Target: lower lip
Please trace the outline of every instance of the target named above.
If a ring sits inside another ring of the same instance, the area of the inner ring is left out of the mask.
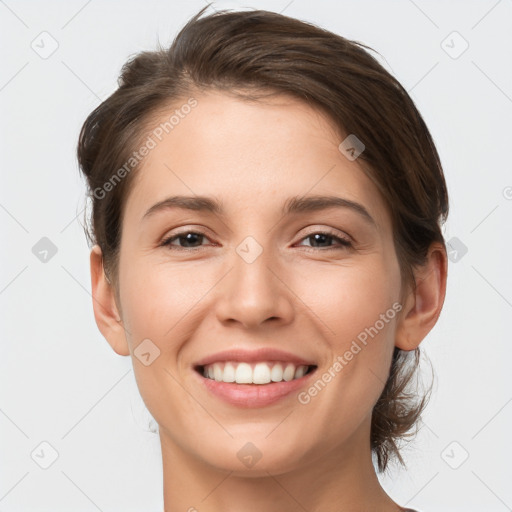
[[[309,379],[315,372],[317,368],[300,378],[289,381],[274,382],[262,385],[256,384],[243,384],[219,382],[202,376],[198,372],[194,371],[204,384],[208,391],[225,401],[237,407],[252,408],[264,407],[277,402],[304,387]]]

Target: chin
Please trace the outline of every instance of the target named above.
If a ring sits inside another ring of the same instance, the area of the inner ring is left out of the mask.
[[[287,473],[305,464],[307,459],[307,455],[302,444],[300,452],[297,449],[297,445],[284,446],[273,442],[261,435],[261,440],[257,439],[250,441],[251,435],[242,439],[231,439],[226,443],[214,443],[217,448],[213,451],[211,443],[206,448],[209,452],[197,454],[205,463],[220,470],[232,472],[235,476],[254,477],[265,477]]]

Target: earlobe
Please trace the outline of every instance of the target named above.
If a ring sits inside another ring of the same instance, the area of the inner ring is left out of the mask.
[[[435,242],[429,249],[425,265],[415,270],[416,289],[410,291],[405,302],[403,313],[397,325],[395,340],[395,346],[405,351],[415,350],[421,342],[435,325],[441,312],[444,302],[446,290],[447,270],[447,257],[445,248],[442,244]]]
[[[99,330],[117,354],[126,356],[130,354],[129,346],[126,337],[124,326],[115,301],[115,291],[113,286],[108,280],[104,272],[102,252],[98,245],[94,245],[90,254],[91,285],[92,291],[94,316]]]

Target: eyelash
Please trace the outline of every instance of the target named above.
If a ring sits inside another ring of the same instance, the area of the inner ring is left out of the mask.
[[[321,248],[309,247],[305,246],[307,251],[314,251],[345,250],[352,248],[353,244],[347,239],[340,237],[329,231],[315,231],[304,236],[301,240],[302,241],[311,237],[316,234],[325,235],[339,242],[339,246]],[[160,245],[163,247],[168,246],[171,250],[195,251],[201,250],[203,246],[191,248],[182,247],[171,245],[172,242],[188,234],[192,234],[201,236],[208,238],[206,234],[201,232],[188,230],[173,235],[164,239]]]

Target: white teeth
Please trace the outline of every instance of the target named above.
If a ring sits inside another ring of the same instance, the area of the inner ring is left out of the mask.
[[[265,384],[271,382],[271,371],[269,367],[266,363],[258,363],[254,368],[252,378],[252,382],[255,384]]]
[[[279,382],[283,380],[283,369],[281,364],[279,363],[278,363],[273,366],[271,373],[271,380],[274,382]]]
[[[289,381],[303,377],[307,372],[309,366],[301,365],[296,366],[294,363],[274,363],[260,362],[251,364],[243,362],[227,362],[225,363],[216,363],[208,365],[203,368],[203,376],[210,379],[220,382],[244,384],[267,384],[273,382]]]
[[[295,366],[292,364],[288,364],[285,369],[283,373],[283,379],[286,381],[290,381],[294,378],[295,372]]]
[[[215,364],[213,365],[214,375],[214,379],[217,381],[222,381],[223,375],[223,371],[220,365],[219,364]]]
[[[230,363],[226,363],[224,367],[223,378],[222,377],[223,382],[228,382],[226,383],[235,382],[236,377],[235,372],[235,367]]]
[[[236,383],[243,384],[248,384],[252,383],[252,369],[250,365],[246,363],[239,363],[236,369],[235,376]]]
[[[304,376],[307,370],[307,367],[303,366],[300,366],[296,369],[294,377],[295,379],[300,378]]]

